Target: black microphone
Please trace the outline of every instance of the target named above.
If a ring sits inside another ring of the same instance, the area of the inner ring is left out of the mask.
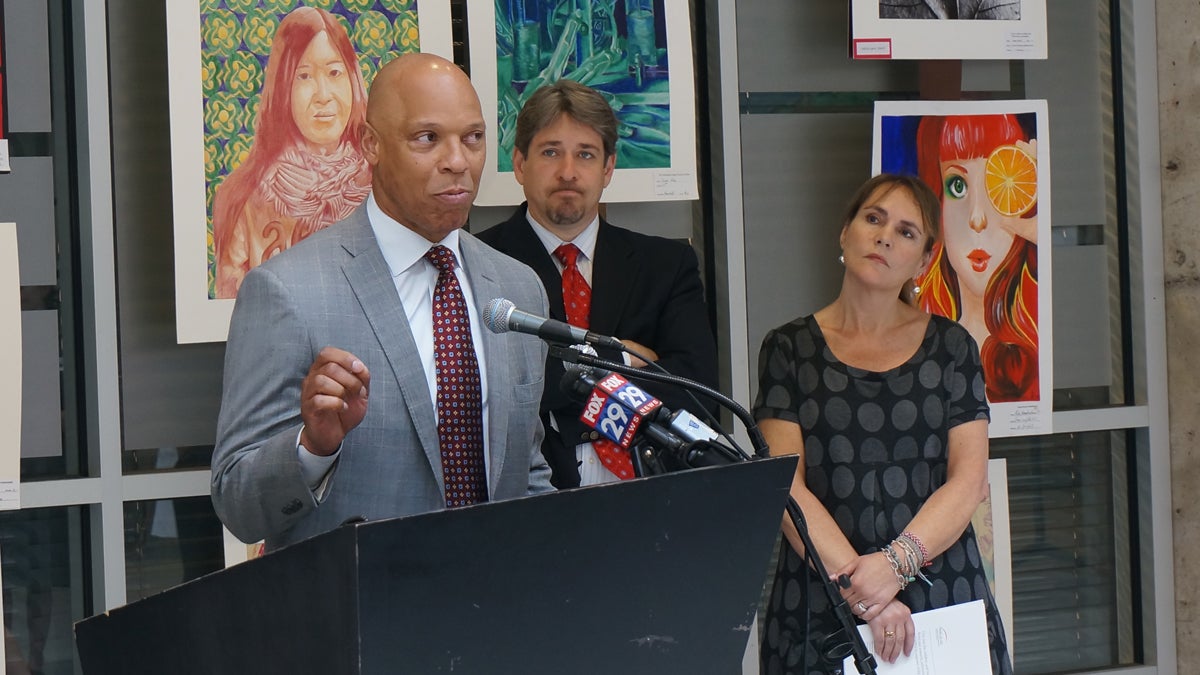
[[[601,372],[597,377],[591,368],[573,368],[566,371],[559,387],[573,399],[585,403],[580,419],[587,425],[624,448],[629,446],[634,436],[644,435],[656,446],[675,454],[686,468],[724,465],[739,461],[732,450],[715,441],[718,434],[685,410],[671,411],[659,401],[615,373]]]
[[[575,343],[585,343],[602,347],[624,351],[624,345],[616,338],[591,332],[554,319],[539,316],[517,309],[511,301],[504,298],[494,298],[486,306],[483,318],[485,324],[494,333],[516,332],[534,335],[544,340],[566,344]]]
[[[583,403],[580,419],[586,425],[623,449],[629,449],[636,437],[644,435],[657,444],[672,451],[681,450],[686,444],[683,440],[656,422],[657,413],[662,407],[661,402],[617,374],[606,373],[598,381],[589,369],[568,369],[559,385],[568,396]]]
[[[651,415],[651,420],[667,426],[673,434],[688,443],[717,441],[719,434],[700,419],[685,409],[672,411],[664,405],[659,405]],[[559,388],[577,401],[583,401],[599,382],[613,373],[578,364],[570,364],[563,362],[566,370]],[[593,350],[584,345],[573,345],[572,348],[585,353]]]

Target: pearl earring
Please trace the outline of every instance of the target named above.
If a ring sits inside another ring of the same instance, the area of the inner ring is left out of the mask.
[[[844,265],[845,264],[844,255],[839,255],[838,258],[839,263],[843,264]]]
[[[914,295],[916,295],[920,294],[922,289],[919,285],[914,285],[912,291]]]

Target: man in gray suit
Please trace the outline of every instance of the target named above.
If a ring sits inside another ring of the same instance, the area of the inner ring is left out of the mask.
[[[337,527],[349,518],[376,519],[413,514],[486,499],[497,500],[550,490],[548,469],[539,450],[544,432],[538,417],[546,349],[539,339],[516,333],[494,334],[483,329],[482,310],[493,297],[507,297],[519,306],[547,310],[547,298],[539,279],[530,269],[461,231],[476,193],[485,155],[484,122],[478,98],[467,77],[453,63],[425,53],[398,57],[378,73],[370,93],[362,148],[373,170],[372,194],[356,212],[250,271],[239,290],[227,343],[223,398],[213,459],[211,491],[216,511],[229,530],[245,542],[263,539],[271,550]],[[446,404],[448,373],[444,339],[433,335],[445,317],[444,288],[453,286],[469,317],[469,327],[459,318],[460,358],[474,357],[473,409],[482,411],[457,430],[477,439],[466,451],[451,450],[450,432],[438,425],[462,414]],[[464,502],[447,496],[447,484],[460,485],[463,462],[471,466],[472,496]]]

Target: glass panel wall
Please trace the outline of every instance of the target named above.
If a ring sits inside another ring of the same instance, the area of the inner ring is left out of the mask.
[[[6,4],[2,15],[5,96],[3,115],[12,171],[0,174],[0,222],[16,222],[20,279],[22,351],[24,371],[30,375],[22,378],[21,479],[38,480],[86,475],[87,469],[82,427],[83,400],[79,386],[84,361],[79,347],[78,269],[76,263],[78,234],[77,197],[73,190],[77,147],[66,84],[73,72],[71,51],[65,43],[63,7],[43,0]]]
[[[1054,435],[993,441],[990,454],[1007,462],[1012,557],[1014,624],[1014,667],[1020,673],[1054,673],[1131,664],[1135,628],[1127,621],[1131,613],[1130,540],[1125,524],[1129,509],[1126,486],[1119,478],[1125,474],[1126,431]]]
[[[211,500],[206,497],[198,497],[127,502],[124,511],[127,596],[130,602],[149,596],[224,567],[223,537],[221,524],[213,510]]]
[[[89,598],[89,583],[83,571],[91,569],[86,535],[82,526],[86,519],[86,509],[79,506],[0,512],[0,573],[2,577],[6,660],[7,672],[52,675],[68,675],[74,672],[75,649],[72,629],[73,623],[93,614]]]

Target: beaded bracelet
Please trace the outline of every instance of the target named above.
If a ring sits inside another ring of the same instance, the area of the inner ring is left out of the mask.
[[[904,571],[908,576],[910,581],[915,578],[919,578],[929,586],[932,587],[932,582],[925,576],[921,570],[921,562],[918,557],[918,553],[913,545],[904,538],[897,538],[899,545],[905,552],[905,560],[908,566]]]
[[[899,553],[903,553],[903,558],[901,567],[904,574],[911,577],[920,567],[920,562],[916,548],[913,544],[902,537],[899,537],[893,542],[894,550],[898,549],[898,553],[897,557],[900,558]]]
[[[900,536],[906,538],[918,548],[923,562],[922,567],[927,567],[932,564],[928,550],[921,539],[917,535],[910,531],[903,531]]]
[[[886,548],[891,554],[889,561],[895,560],[894,570],[898,577],[902,576],[909,582],[918,578],[925,582],[927,586],[932,587],[932,583],[921,571],[922,564],[916,546],[902,535]],[[904,564],[901,564],[900,559],[892,547],[897,546],[904,555]],[[906,584],[902,584],[902,590]]]

